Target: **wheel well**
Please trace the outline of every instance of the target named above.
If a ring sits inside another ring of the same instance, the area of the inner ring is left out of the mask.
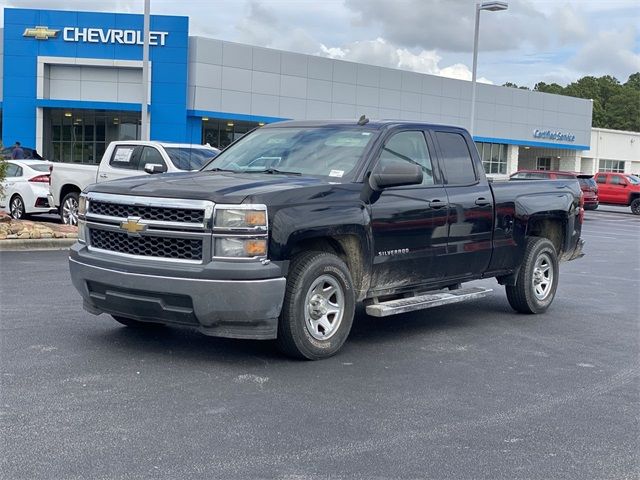
[[[60,196],[59,200],[61,204],[65,196],[70,193],[74,192],[80,194],[81,192],[80,188],[79,188],[75,185],[71,184],[67,184],[62,187],[60,192]]]
[[[629,203],[630,204],[636,199],[640,198],[640,192],[634,192],[630,194]]]
[[[305,251],[319,251],[333,253],[345,262],[351,274],[354,289],[358,300],[362,299],[369,287],[370,280],[369,271],[365,262],[361,245],[361,239],[356,235],[338,235],[330,237],[319,237],[303,240],[296,244],[291,251],[292,256]]]
[[[556,250],[558,257],[560,257],[563,249],[563,242],[565,230],[565,224],[560,219],[548,218],[534,218],[529,221],[527,232],[527,236],[543,237],[549,239],[553,244]]]

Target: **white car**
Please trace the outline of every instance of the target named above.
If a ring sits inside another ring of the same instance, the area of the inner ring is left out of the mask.
[[[35,160],[6,160],[7,166],[4,184],[5,195],[0,200],[0,207],[6,211],[15,219],[20,219],[30,214],[43,213],[49,213],[52,209],[48,201],[49,185],[49,170],[52,163],[47,161]]]

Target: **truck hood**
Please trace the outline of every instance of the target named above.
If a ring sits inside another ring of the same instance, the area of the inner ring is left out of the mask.
[[[255,173],[247,174],[223,172],[186,172],[155,175],[146,175],[94,184],[86,188],[84,192],[90,192],[141,196],[145,197],[208,200],[218,203],[241,203],[249,196],[263,195],[293,189],[316,186],[329,185],[327,181],[314,177]]]

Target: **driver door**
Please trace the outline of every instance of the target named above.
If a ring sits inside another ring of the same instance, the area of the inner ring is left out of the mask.
[[[422,130],[407,130],[392,133],[386,140],[373,171],[384,168],[385,163],[399,159],[420,165],[423,172],[423,184],[387,188],[372,198],[371,211],[374,248],[372,291],[376,293],[389,292],[411,286],[433,283],[444,278],[445,271],[444,260],[447,248],[448,199],[435,163],[434,149]]]

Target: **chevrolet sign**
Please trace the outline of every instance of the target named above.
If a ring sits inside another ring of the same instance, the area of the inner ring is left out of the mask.
[[[26,28],[23,34],[24,37],[32,37],[38,40],[46,40],[50,38],[55,38],[60,30],[54,29],[50,29],[46,26],[37,26],[33,28]]]
[[[128,217],[126,221],[121,222],[120,228],[125,231],[130,235],[137,235],[146,230],[148,227],[146,224],[140,223],[140,217]]]
[[[78,42],[95,43],[112,44],[143,45],[143,32],[139,30],[105,29],[97,28],[64,27],[63,32],[63,39],[67,42]],[[149,31],[149,45],[154,46],[164,46],[169,32],[155,31]]]

